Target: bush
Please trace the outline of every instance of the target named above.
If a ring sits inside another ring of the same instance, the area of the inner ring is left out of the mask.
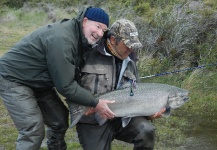
[[[144,47],[142,48],[146,51],[141,55],[150,55],[150,59],[158,59],[159,61],[158,66],[154,66],[152,67],[165,69],[167,68],[174,69],[185,67],[193,67],[205,62],[201,57],[205,58],[212,57],[213,63],[216,59],[216,55],[213,55],[216,47],[216,41],[217,35],[216,31],[217,27],[217,20],[214,18],[217,14],[216,12],[212,11],[212,8],[208,7],[201,2],[194,1],[190,1],[184,4],[177,4],[172,7],[172,9],[161,9],[159,8],[152,20],[147,24],[146,23],[146,28],[140,30],[140,33],[142,33],[142,40]],[[160,70],[155,70],[153,71],[157,72]],[[208,50],[211,53],[207,53]]]

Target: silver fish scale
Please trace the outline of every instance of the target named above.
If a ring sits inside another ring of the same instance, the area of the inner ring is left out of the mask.
[[[173,102],[177,101],[181,103],[180,104],[176,102],[177,108],[178,106],[184,104],[182,100],[177,97],[181,96],[179,95],[180,91],[181,91],[185,93],[188,91],[176,87],[163,84],[148,83],[144,83],[140,84],[137,84],[137,87],[133,89],[134,96],[130,96],[130,88],[127,88],[119,90],[113,91],[111,95],[111,92],[107,93],[99,97],[100,99],[115,100],[115,103],[109,104],[108,104],[110,109],[116,114],[116,117],[123,117],[127,115],[128,113],[127,117],[140,116],[149,116],[154,114],[158,111],[165,107],[169,106],[169,104],[171,104],[175,105],[171,102],[170,103],[171,98],[173,98]]]
[[[145,116],[149,116],[155,114],[155,113],[160,111],[161,109],[166,107],[169,108],[175,109],[182,106],[188,100],[188,96],[189,92],[186,90],[178,87],[165,84],[153,83],[137,83],[136,88],[132,88],[133,94],[135,95],[131,96],[130,95],[131,89],[130,87],[122,89],[109,92],[102,95],[97,98],[101,99],[110,100],[115,100],[115,103],[109,104],[108,105],[111,110],[115,113],[115,117],[124,117]],[[71,113],[71,123],[72,123],[70,127],[74,126],[87,109],[85,106],[79,107],[75,105],[73,106],[73,102],[69,103],[69,109]]]

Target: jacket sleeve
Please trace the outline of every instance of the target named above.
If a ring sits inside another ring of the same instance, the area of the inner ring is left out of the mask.
[[[87,90],[78,85],[78,84],[75,80],[75,73],[76,69],[75,62],[76,61],[75,57],[79,57],[79,55],[75,52],[79,51],[74,49],[78,48],[72,45],[74,44],[66,39],[64,39],[64,36],[57,36],[54,38],[50,38],[47,42],[46,58],[47,62],[48,69],[55,87],[56,87],[57,91],[67,99],[76,103],[87,106],[95,107],[98,103],[98,99],[94,98],[92,94]]]

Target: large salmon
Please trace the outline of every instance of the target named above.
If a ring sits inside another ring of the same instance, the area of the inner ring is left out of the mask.
[[[137,83],[135,88],[134,88],[130,86],[119,90],[115,90],[101,95],[97,98],[102,99],[111,100],[115,100],[115,103],[109,104],[108,105],[110,109],[114,112],[116,116],[114,117],[122,117],[127,118],[125,117],[146,116],[150,116],[158,112],[163,108],[167,107],[167,111],[165,112],[165,116],[169,116],[170,112],[170,109],[175,109],[181,106],[187,101],[188,101],[188,97],[189,91],[186,90],[178,87],[165,84],[153,83]],[[89,107],[76,104],[72,102],[67,101],[69,108],[71,119],[71,123],[70,127],[73,127],[79,121],[83,114],[87,111]],[[103,124],[101,123],[99,122],[99,124]]]

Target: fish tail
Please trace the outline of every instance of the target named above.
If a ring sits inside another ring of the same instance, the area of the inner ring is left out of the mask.
[[[88,107],[82,105],[76,104],[78,103],[74,103],[70,101],[66,100],[67,104],[68,104],[70,119],[70,124],[69,128],[71,128],[75,126],[79,121],[84,114],[88,108]]]

